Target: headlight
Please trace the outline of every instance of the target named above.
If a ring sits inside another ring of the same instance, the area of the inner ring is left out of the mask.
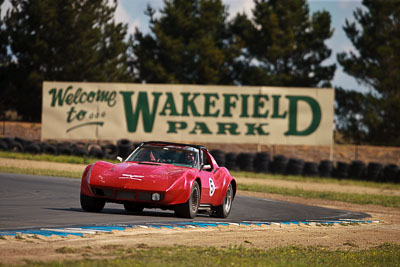
[[[160,201],[161,197],[159,193],[153,193],[152,196],[152,200],[155,201]]]

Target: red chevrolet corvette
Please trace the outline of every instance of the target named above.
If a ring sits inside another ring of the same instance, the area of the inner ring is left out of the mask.
[[[118,164],[113,164],[101,161],[88,165],[82,175],[80,200],[83,210],[91,212],[100,212],[104,207],[106,202],[111,202],[123,204],[125,209],[130,212],[141,212],[145,208],[173,209],[178,217],[193,218],[200,212],[204,212],[216,217],[225,218],[229,215],[236,192],[236,181],[225,167],[219,167],[216,161],[204,146],[163,142],[144,142],[132,152],[125,161]]]

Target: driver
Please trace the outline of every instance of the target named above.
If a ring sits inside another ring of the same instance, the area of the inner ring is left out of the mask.
[[[195,156],[193,152],[188,152],[190,153],[186,153],[185,156],[185,160],[187,164],[194,165],[195,161]]]

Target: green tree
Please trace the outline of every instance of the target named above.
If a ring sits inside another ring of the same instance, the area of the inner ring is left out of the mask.
[[[242,51],[243,58],[235,66],[236,78],[241,84],[260,85],[315,87],[329,87],[335,71],[335,64],[323,66],[322,62],[330,57],[331,51],[324,42],[332,36],[331,21],[330,14],[325,11],[311,14],[306,0],[254,0],[255,6],[253,10],[253,16],[250,20],[245,14],[238,14],[232,24],[232,31],[236,38],[244,41],[245,47]]]
[[[132,42],[131,48],[135,80],[140,82],[163,83],[208,84],[233,84],[230,75],[232,63],[239,54],[238,44],[233,43],[228,32],[226,7],[222,4],[221,0],[164,0],[164,6],[160,11],[160,16],[156,17],[154,9],[149,5],[146,13],[149,17],[151,34],[144,34],[137,29],[131,40]]]
[[[108,0],[11,0],[12,8],[5,18],[6,30],[8,35],[13,63],[8,68],[7,93],[5,102],[17,107],[19,113],[29,120],[40,120],[41,108],[42,82],[46,80],[67,81],[112,82],[128,81],[127,54],[128,45],[125,40],[128,26],[115,22],[114,15],[117,5],[116,1],[110,4]]]
[[[358,52],[344,52],[337,55],[338,62],[342,65],[345,72],[352,76],[361,84],[369,88],[369,92],[365,94],[359,94],[357,98],[358,104],[347,106],[344,98],[337,98],[337,102],[343,114],[354,114],[343,118],[348,121],[339,128],[348,138],[354,135],[354,130],[358,129],[361,142],[380,145],[400,145],[400,117],[398,113],[400,106],[400,0],[363,0],[363,8],[358,8],[354,13],[355,22],[350,23],[347,19],[343,29]],[[345,95],[346,91],[338,93]]]

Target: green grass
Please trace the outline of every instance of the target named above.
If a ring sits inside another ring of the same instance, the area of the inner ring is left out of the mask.
[[[82,175],[83,169],[82,172],[66,171],[55,170],[41,169],[26,168],[10,167],[0,166],[0,172],[11,173],[17,173],[34,175],[47,176],[65,177],[76,178],[81,178]]]
[[[105,160],[103,159],[94,158],[88,157],[83,157],[62,155],[54,156],[56,155],[40,154],[36,154],[36,155],[25,153],[8,152],[4,151],[0,151],[0,158],[22,159],[31,160],[43,161],[54,162],[66,163],[79,164],[89,164],[96,161],[101,160]],[[115,160],[106,160],[109,162],[116,163],[119,161]]]
[[[300,189],[294,189],[282,187],[277,187],[265,185],[253,184],[238,184],[238,189],[246,191],[268,193],[290,196],[306,198],[312,198],[339,201],[360,204],[371,204],[383,206],[388,207],[400,208],[400,197],[398,196],[375,195],[369,194],[359,194],[334,192],[318,191],[312,191]]]
[[[324,177],[309,177],[288,175],[270,174],[260,173],[246,172],[230,171],[231,175],[235,177],[253,178],[258,179],[281,180],[303,182],[310,182],[326,184],[352,185],[384,189],[396,189],[400,190],[400,184],[388,183],[381,183],[373,181],[366,181],[350,179],[342,179],[340,180],[336,178]]]
[[[167,247],[151,248],[143,246],[145,248],[124,248],[110,249],[107,254],[108,259],[103,259],[93,260],[89,259],[46,263],[32,262],[27,262],[28,265],[41,266],[156,266],[308,266],[400,266],[400,246],[388,243],[370,249],[360,250],[352,248],[333,251],[317,247],[288,246],[271,249],[265,249],[249,248],[241,246],[237,247],[222,248],[206,247],[208,248],[179,246]],[[88,257],[95,256],[95,251],[84,252],[84,256]],[[63,253],[68,253],[68,251],[63,251]]]
[[[244,172],[230,171],[234,177],[239,177],[261,179],[286,180],[287,181],[310,182],[321,183],[327,184],[328,183],[332,184],[351,185],[361,186],[385,189],[396,189],[400,190],[400,184],[386,183],[381,183],[370,181],[364,181],[348,179],[343,180],[339,180],[335,178],[312,177],[296,176],[291,176],[272,174],[268,174],[248,172]],[[91,158],[87,157],[69,156],[65,156],[61,155],[59,156],[49,155],[43,154],[35,155],[24,153],[20,153],[0,151],[0,158],[5,158],[22,159],[42,161],[57,162],[65,163],[82,164],[88,164],[102,159]],[[109,162],[114,163],[118,163],[117,160],[106,160]]]

